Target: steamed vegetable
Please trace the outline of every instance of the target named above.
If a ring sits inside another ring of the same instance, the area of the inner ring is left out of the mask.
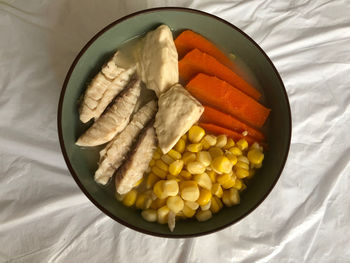
[[[230,114],[254,126],[262,127],[266,120],[270,112],[270,110],[259,103],[239,90],[233,87],[226,82],[214,77],[212,77],[201,73],[196,76],[187,84],[186,89],[196,98],[202,103],[213,107]]]
[[[179,61],[179,74],[181,79],[186,83],[192,78],[199,73],[204,73],[213,76],[215,76],[227,82],[231,85],[243,92],[257,101],[261,97],[261,93],[239,76],[228,68],[222,64],[213,57],[196,49],[194,49],[186,54],[184,58]]]

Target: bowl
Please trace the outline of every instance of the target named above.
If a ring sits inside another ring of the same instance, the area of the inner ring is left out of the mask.
[[[68,72],[60,95],[58,111],[58,133],[62,152],[70,172],[78,185],[88,198],[103,212],[116,221],[132,229],[151,235],[165,237],[193,237],[211,233],[220,230],[237,222],[254,210],[270,193],[280,176],[286,161],[289,149],[291,136],[291,116],[288,98],[281,77],[271,61],[262,49],[245,33],[225,20],[201,11],[183,8],[157,8],[140,11],[124,17],[108,25],[94,36],[82,49],[75,59]],[[194,219],[177,221],[174,232],[169,231],[167,225],[147,222],[141,217],[141,211],[126,207],[115,199],[114,194],[113,183],[108,187],[99,186],[92,177],[97,166],[99,148],[86,150],[76,146],[75,142],[78,137],[86,128],[79,120],[77,103],[89,80],[98,72],[105,61],[117,48],[125,42],[155,28],[161,24],[167,24],[175,33],[185,29],[190,29],[203,35],[213,41],[225,51],[232,52],[244,62],[265,95],[265,104],[272,110],[267,125],[268,131],[267,138],[269,147],[265,154],[264,164],[247,189],[241,196],[241,203],[236,206],[223,209],[209,220],[204,222],[198,222]]]

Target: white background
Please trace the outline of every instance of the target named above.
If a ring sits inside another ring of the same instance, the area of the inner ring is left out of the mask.
[[[9,1],[0,1],[0,262],[260,262],[350,262],[349,238],[350,226],[350,149],[350,1],[303,0],[281,1],[266,0],[196,1],[148,1],[38,0]],[[147,236],[126,228],[101,213],[82,193],[68,172],[59,147],[56,123],[57,105],[62,84],[69,67],[84,44],[106,25],[123,16],[139,10],[158,6],[184,6],[198,9],[211,13],[229,21],[248,33],[268,54],[281,74],[290,99],[293,121],[293,134],[289,158],[281,178],[268,198],[249,216],[235,225],[217,233],[194,239],[166,239]]]

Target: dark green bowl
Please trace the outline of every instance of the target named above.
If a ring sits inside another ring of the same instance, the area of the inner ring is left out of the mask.
[[[190,237],[202,235],[214,232],[229,226],[243,218],[256,208],[268,195],[276,183],[283,169],[289,150],[291,135],[291,114],[287,95],[280,76],[271,61],[261,48],[246,34],[231,24],[217,17],[200,11],[181,8],[156,8],[135,13],[122,18],[105,27],[90,40],[77,56],[69,70],[64,83],[59,101],[58,116],[58,130],[61,149],[68,167],[74,179],[81,189],[94,204],[106,214],[118,222],[124,225],[141,232],[157,236],[170,237]],[[77,107],[77,101],[86,87],[86,83],[96,74],[104,62],[113,52],[122,43],[155,28],[162,23],[169,25],[175,32],[185,29],[191,29],[213,40],[227,52],[233,52],[245,62],[253,74],[265,95],[265,104],[272,109],[267,126],[268,134],[269,149],[265,154],[264,164],[241,197],[241,204],[231,208],[225,208],[206,222],[198,222],[194,220],[184,220],[177,222],[176,227],[173,233],[169,231],[167,225],[161,225],[144,221],[140,215],[140,211],[125,207],[115,200],[112,187],[103,188],[94,182],[93,175],[97,167],[98,155],[98,150],[83,149],[75,145],[76,139],[86,127],[79,122]]]

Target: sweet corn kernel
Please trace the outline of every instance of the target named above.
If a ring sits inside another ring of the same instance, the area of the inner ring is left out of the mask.
[[[215,157],[222,156],[224,154],[222,150],[220,148],[216,147],[212,147],[208,150],[212,158],[213,159],[217,158]]]
[[[210,153],[207,151],[201,151],[197,153],[197,161],[201,162],[205,167],[209,166],[212,160]]]
[[[249,165],[249,160],[246,156],[242,155],[237,157],[238,161],[245,163]]]
[[[148,189],[152,188],[157,181],[159,181],[160,178],[154,174],[152,173],[150,173],[147,178],[146,183],[146,188]]]
[[[207,173],[210,178],[212,183],[215,183],[216,181],[216,175],[215,171],[211,170],[209,171],[207,171]]]
[[[208,200],[210,201],[206,204],[201,206],[200,207],[202,211],[209,210],[211,205],[211,200]]]
[[[152,199],[147,194],[141,193],[143,194],[138,195],[135,203],[136,208],[141,209],[146,209],[150,208],[150,207],[152,203]]]
[[[153,166],[151,171],[153,171],[151,172],[159,177],[159,178],[164,179],[166,178],[167,173],[158,167],[157,166]]]
[[[146,209],[141,212],[142,217],[147,221],[150,222],[156,222],[157,220],[157,211],[153,209]]]
[[[176,161],[172,158],[167,154],[166,154],[161,156],[161,160],[168,165],[169,165],[173,162]]]
[[[236,179],[235,184],[233,187],[238,190],[239,190],[242,188],[242,184],[243,185],[241,180],[240,179]]]
[[[189,201],[185,201],[185,203],[184,201],[185,205],[194,210],[198,209],[199,205],[197,202]]]
[[[222,184],[222,188],[227,189],[228,189],[234,186],[235,184],[236,179],[234,177],[230,176],[230,179],[224,183]]]
[[[200,190],[200,194],[199,197],[196,202],[201,206],[203,206],[207,204],[210,200],[212,196],[212,194],[210,190],[204,189],[203,188]]]
[[[239,189],[240,192],[244,191],[247,187],[245,183],[243,181],[242,184],[241,189]]]
[[[184,182],[180,182],[180,194],[183,199],[187,201],[196,201],[198,198],[200,193],[199,190],[197,183],[194,181],[182,181]]]
[[[168,223],[168,215],[170,211],[170,210],[166,205],[162,207],[157,210],[157,222],[161,224],[165,224]]]
[[[237,163],[237,156],[235,155],[231,152],[230,151],[226,151],[225,156],[229,159],[233,166],[234,165]]]
[[[182,159],[185,165],[188,164],[188,163],[196,160],[196,154],[194,153],[189,152],[185,152],[183,155]]]
[[[143,177],[135,183],[134,186],[135,187],[139,186],[143,181]]]
[[[183,178],[187,180],[191,179],[192,178],[192,174],[189,172],[185,170],[182,170],[179,175]]]
[[[196,125],[194,125],[189,129],[188,136],[189,141],[191,141],[193,143],[197,143],[201,141],[201,139],[205,136],[205,132],[204,129]]]
[[[229,159],[225,156],[219,156],[212,160],[211,166],[214,170],[215,172],[220,173],[230,173],[231,169],[232,171],[232,166],[233,166]]]
[[[249,170],[249,165],[246,163],[239,161],[238,161],[234,167],[236,168],[234,169],[241,168],[247,170]]]
[[[213,195],[217,196],[217,197],[221,198],[223,194],[223,190],[220,184],[218,183],[214,183],[216,184],[213,184],[211,191]]]
[[[161,158],[161,152],[160,154],[157,150],[155,153],[154,151],[153,158],[155,160],[157,160]]]
[[[177,160],[175,161],[169,165],[169,173],[175,176],[179,174],[180,174],[181,171],[184,165],[184,164],[183,160]]]
[[[185,134],[180,138],[183,139],[186,143],[187,139],[187,134]]]
[[[259,150],[255,149],[253,149],[249,151],[247,155],[248,158],[251,163],[257,165],[261,164],[264,158],[264,154]]]
[[[240,198],[239,193],[236,188],[232,188],[229,190],[225,190],[223,194],[222,200],[225,205],[229,207],[240,203]]]
[[[263,151],[263,147],[261,146],[256,142],[255,142],[251,145],[250,149],[256,149],[261,151],[262,153]]]
[[[168,196],[165,190],[165,180],[159,180],[158,183],[157,181],[153,187],[153,191],[156,196],[160,199],[163,199],[167,197]]]
[[[205,166],[201,163],[197,161],[192,161],[194,162],[189,162],[186,166],[187,171],[191,173],[192,174],[201,174],[205,172]]]
[[[197,211],[192,209],[186,205],[184,205],[183,212],[184,216],[188,218],[192,218],[195,214],[196,212]]]
[[[198,211],[196,214],[196,219],[200,222],[206,221],[210,219],[212,216],[212,212],[210,210],[207,210],[203,211]]]
[[[256,172],[256,170],[254,169],[250,169],[249,172],[249,176],[246,178],[249,179],[253,178]]]
[[[239,179],[248,177],[249,175],[249,171],[246,169],[244,169],[239,167],[235,169],[236,174]]]
[[[217,137],[216,137],[213,135],[207,135],[202,139],[205,141],[211,146],[215,146],[217,142]]]
[[[240,139],[236,144],[238,148],[242,151],[248,148],[248,142],[244,139]]]
[[[173,149],[171,149],[167,154],[172,158],[175,160],[177,160],[181,159],[182,156],[180,155],[182,154],[177,151]]]
[[[231,181],[231,175],[229,174],[220,174],[216,176],[216,181],[221,185],[222,185],[229,181],[230,179]]]
[[[186,147],[186,143],[185,140],[184,140],[180,138],[179,140],[174,147],[174,149],[180,153],[183,153],[184,152]]]
[[[184,205],[184,201],[178,196],[170,196],[167,200],[166,204],[169,209],[175,213],[177,213],[183,210]]]
[[[168,199],[160,199],[158,198],[156,199],[152,202],[151,207],[153,209],[157,209],[165,205],[166,204],[166,200]]]
[[[212,184],[211,180],[208,174],[207,173],[203,173],[201,174],[197,174],[193,176],[193,180],[197,182],[197,184],[203,188],[208,189],[206,190],[211,190]]]
[[[223,134],[224,135],[219,135],[217,138],[216,147],[223,148],[227,143],[227,136]]]
[[[214,196],[213,196],[211,200],[211,204],[210,209],[212,213],[216,213],[220,211],[223,206],[222,202],[221,201],[218,197]]]
[[[203,151],[204,150],[208,150],[211,146],[207,141],[203,139],[201,142],[202,146]]]
[[[138,194],[136,190],[134,189],[131,190],[126,194],[125,195],[122,202],[123,202],[124,205],[130,207],[133,205],[134,205],[135,202]]]
[[[174,196],[178,194],[179,190],[179,186],[177,181],[175,180],[168,180],[164,181],[164,190],[167,196]]]
[[[228,150],[229,149],[233,147],[234,145],[235,147],[235,143],[233,139],[232,138],[228,138],[227,141],[226,146],[225,144],[224,149]]]
[[[251,167],[254,168],[258,169],[262,167],[262,163],[258,164],[252,164],[251,162]]]
[[[156,160],[152,159],[149,164],[150,167],[153,167],[155,165],[155,161]]]
[[[167,174],[167,178],[165,179],[170,180],[175,180],[176,182],[180,182],[181,181],[180,178],[179,178],[176,176],[171,174]]]
[[[187,145],[186,149],[190,152],[196,153],[202,150],[202,146],[203,147],[201,143],[195,143]]]
[[[236,147],[233,147],[229,149],[230,152],[235,155],[238,156],[242,155],[242,150],[241,152],[240,148]]]
[[[168,172],[169,167],[167,167],[169,166],[160,159],[158,159],[155,164],[156,166],[157,167],[164,171],[164,172]]]

